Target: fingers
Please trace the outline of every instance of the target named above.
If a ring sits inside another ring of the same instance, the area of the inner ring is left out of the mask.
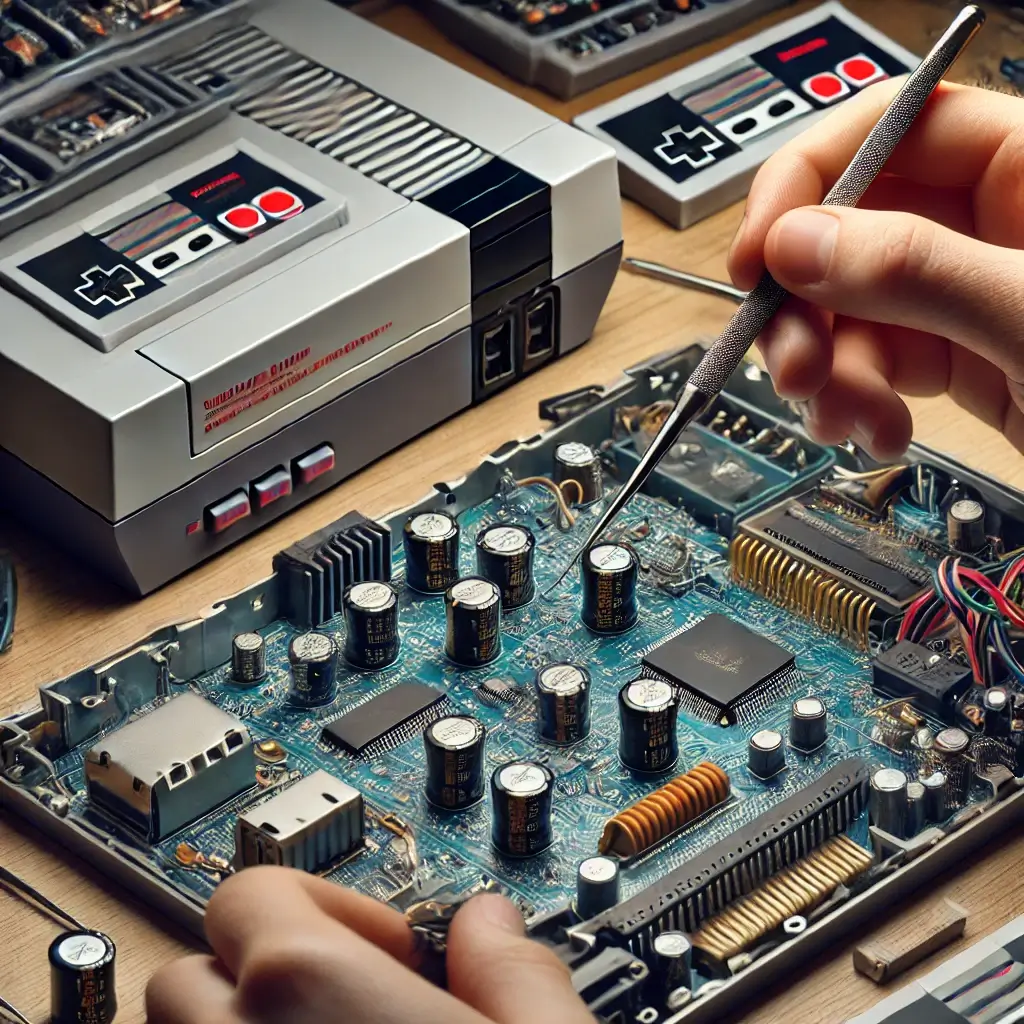
[[[233,1009],[235,989],[232,981],[212,957],[194,956],[173,962],[156,973],[149,982],[145,995],[147,1024],[207,1024],[212,1021],[222,1024],[243,1024]]]
[[[990,360],[1014,380],[1024,380],[1024,324],[1020,314],[1024,261],[1024,252],[996,247],[956,233],[914,215],[816,207],[788,212],[772,227],[765,244],[765,260],[772,275],[793,294],[836,313],[948,337]]]
[[[499,1024],[592,1024],[593,1019],[572,987],[569,972],[547,948],[525,936],[522,917],[511,903],[500,897],[488,894],[476,897],[459,910],[453,920],[448,939],[447,964],[449,990],[453,996],[478,1010],[482,1015]]]
[[[235,983],[235,1011],[245,1023],[321,1024],[332,1019],[372,1020],[380,1024],[398,1024],[413,1019],[445,1020],[451,1024],[485,1024],[477,1014],[423,979],[399,960],[411,950],[408,939],[398,940],[395,921],[404,929],[404,920],[395,911],[298,871],[280,868],[249,868],[219,886],[208,907],[206,925],[211,944]]]
[[[339,923],[409,967],[414,965],[413,937],[402,916],[396,911],[366,896],[299,871],[270,867],[247,868],[221,884],[210,901],[205,918],[206,933],[212,947],[236,977],[248,948],[263,935],[270,937],[293,922],[299,928],[310,922],[324,933],[334,934]]]
[[[850,436],[879,461],[891,461],[903,454],[910,442],[912,434],[912,420],[909,410],[890,385],[886,348],[876,326],[859,321],[837,318],[833,331],[833,372],[827,384],[807,405],[805,421],[810,432],[821,444],[838,444]]]
[[[773,223],[787,210],[819,203],[847,166],[903,81],[891,80],[868,88],[774,154],[761,169],[751,186],[745,219],[729,253],[729,270],[738,286],[750,289],[759,277],[764,240]],[[886,165],[886,172],[926,186],[971,188],[983,182],[988,166],[1000,155],[1001,181],[1013,183],[1012,155],[1024,129],[1024,108],[1015,97],[942,82]]]
[[[817,394],[825,384],[832,369],[832,345],[831,326],[825,313],[817,307],[796,298],[789,298],[757,341],[777,394],[788,400],[804,401]]]

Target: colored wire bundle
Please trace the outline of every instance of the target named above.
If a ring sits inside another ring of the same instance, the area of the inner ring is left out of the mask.
[[[1024,684],[1024,670],[1012,650],[1009,632],[1011,628],[1024,629],[1024,609],[1017,601],[1020,575],[1024,570],[1024,553],[1010,560],[974,568],[963,565],[960,559],[947,557],[941,560],[934,572],[934,588],[914,601],[907,610],[896,638],[920,643],[958,626],[976,682],[988,686],[992,679],[987,649],[993,649],[1015,681]]]

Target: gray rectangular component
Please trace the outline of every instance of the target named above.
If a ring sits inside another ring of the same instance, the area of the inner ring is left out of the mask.
[[[363,842],[364,828],[362,794],[321,769],[300,780],[269,800],[239,816],[236,826],[236,864],[241,868],[263,864],[281,865],[314,873],[359,849]]]
[[[251,736],[242,722],[196,694],[187,692],[133,721],[97,742],[85,755],[85,773],[90,800],[144,834],[149,841],[158,842],[255,784],[255,762]]]

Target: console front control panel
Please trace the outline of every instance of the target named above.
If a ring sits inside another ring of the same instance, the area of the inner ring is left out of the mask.
[[[235,146],[218,150],[205,160],[128,197],[72,229],[56,233],[34,247],[0,263],[0,279],[96,348],[108,352],[137,334],[320,235],[346,223],[346,200],[248,143],[240,140]]]
[[[205,528],[207,532],[218,534],[239,522],[292,494],[294,489],[308,486],[335,468],[336,464],[335,451],[331,445],[323,444],[293,460],[290,468],[279,466],[251,482],[248,489],[240,489],[208,506],[202,518],[186,524],[186,534],[191,535]]]

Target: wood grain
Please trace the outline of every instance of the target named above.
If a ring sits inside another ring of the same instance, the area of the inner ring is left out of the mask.
[[[541,399],[584,384],[613,382],[626,366],[657,353],[717,334],[734,308],[730,303],[624,273],[618,277],[591,343],[478,408],[454,418],[256,536],[143,601],[133,602],[12,521],[0,517],[0,547],[13,553],[19,569],[21,603],[14,649],[0,660],[0,714],[31,703],[38,685],[102,658],[165,623],[179,619],[269,573],[272,553],[351,509],[375,516],[410,502],[437,481],[456,479],[511,436],[528,437],[542,427],[536,411]],[[190,949],[183,937],[13,819],[0,818],[0,860],[86,923],[111,933],[118,945],[119,1022],[142,1021],[144,984],[156,966]],[[880,989],[851,969],[851,951],[866,931],[764,994],[760,1006],[734,1018],[759,1024],[783,1020],[798,1024],[831,1024],[865,1009],[880,997]],[[694,49],[565,104],[514,82],[453,46],[413,9],[399,5],[375,17],[379,23],[565,119],[704,56],[813,4],[803,1],[717,42]],[[960,949],[1018,914],[1024,894],[1021,835],[1011,834],[953,877],[938,881],[917,902],[948,896],[971,913],[966,936],[946,954]],[[653,259],[713,277],[725,277],[725,253],[742,211],[732,208],[680,233],[629,201],[623,203],[626,254]],[[48,1005],[47,945],[57,928],[12,897],[0,894],[0,993],[34,1020],[45,1019]],[[945,399],[911,401],[917,438],[1016,485],[1024,485],[1024,461],[998,434],[969,418]],[[846,5],[915,52],[923,52],[959,2],[851,0]],[[1021,27],[996,14],[958,72],[960,80],[993,82],[1001,55],[1021,53]],[[899,983],[932,966],[928,960]],[[914,903],[897,912],[913,914]]]

